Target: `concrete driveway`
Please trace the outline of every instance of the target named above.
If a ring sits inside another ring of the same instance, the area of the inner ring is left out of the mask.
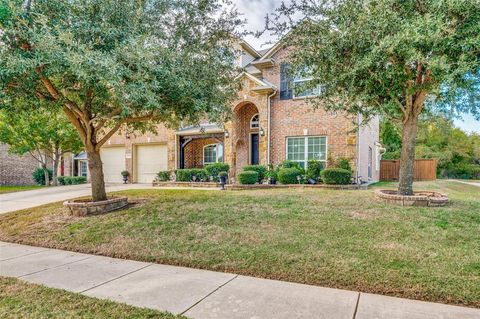
[[[78,197],[87,196],[91,194],[91,184],[82,184],[80,185],[59,186],[53,187],[48,187],[35,190],[24,191],[4,194],[0,195],[0,214],[34,207],[50,203],[61,201]],[[114,184],[110,185],[107,185],[107,192],[118,191],[132,189],[147,189],[154,188],[149,184]]]

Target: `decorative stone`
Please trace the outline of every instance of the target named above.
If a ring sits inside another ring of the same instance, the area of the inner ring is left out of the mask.
[[[98,214],[108,212],[122,208],[128,205],[128,198],[125,196],[117,197],[112,197],[105,201],[93,202],[90,200],[73,200],[64,202],[63,205],[68,208],[74,216],[84,216],[92,214]]]
[[[375,190],[375,196],[379,199],[385,202],[397,205],[406,206],[413,206],[434,207],[445,206],[448,202],[448,196],[444,194],[438,192],[430,191],[418,191],[414,192],[414,195],[399,195],[396,190]]]

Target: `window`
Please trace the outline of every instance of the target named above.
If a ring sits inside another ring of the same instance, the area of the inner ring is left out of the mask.
[[[80,176],[87,177],[87,161],[80,161]]]
[[[254,129],[255,128],[259,128],[259,116],[260,115],[256,114],[251,118],[250,124],[250,128]]]
[[[301,97],[318,96],[321,92],[321,87],[319,86],[313,87],[309,87],[310,83],[313,79],[313,77],[308,75],[308,72],[302,72],[302,74],[297,75],[293,80],[293,86],[294,88],[293,93],[293,97]]]
[[[204,146],[203,157],[203,159],[204,165],[219,162],[223,162],[223,145],[221,144],[212,144]]]
[[[314,136],[315,137],[310,136],[306,137],[287,137],[287,152],[286,156],[288,160],[291,160],[299,163],[302,167],[306,168],[309,160],[326,161],[327,148],[327,144],[326,137]]]

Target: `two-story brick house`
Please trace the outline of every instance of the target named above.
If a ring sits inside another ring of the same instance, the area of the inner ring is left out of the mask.
[[[152,182],[159,171],[185,168],[202,167],[207,164],[222,161],[231,165],[230,176],[234,178],[243,166],[250,164],[277,165],[286,159],[295,160],[305,167],[309,158],[324,161],[341,157],[348,158],[355,171],[354,175],[364,181],[377,181],[379,173],[379,126],[378,119],[374,119],[367,125],[355,131],[355,124],[361,122],[359,117],[348,117],[339,113],[329,113],[320,108],[315,110],[305,102],[307,98],[317,92],[304,92],[297,97],[293,88],[297,83],[309,80],[300,78],[288,79],[284,71],[285,65],[284,61],[287,51],[280,43],[267,50],[258,51],[242,40],[237,46],[242,53],[238,60],[244,71],[239,77],[243,85],[237,99],[232,105],[232,119],[222,125],[206,123],[198,127],[188,127],[177,130],[170,130],[159,124],[156,134],[119,133],[111,138],[101,151],[106,182],[121,182],[120,171],[129,170],[131,182],[146,183]]]

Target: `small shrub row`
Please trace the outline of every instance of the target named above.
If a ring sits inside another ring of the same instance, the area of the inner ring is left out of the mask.
[[[204,182],[208,181],[208,174],[206,170],[204,169],[192,168],[194,169],[178,169],[175,171],[176,181],[183,182],[190,182],[194,181],[194,176],[196,182]]]
[[[74,185],[86,183],[87,179],[86,177],[82,176],[59,176],[57,179],[59,184],[62,185]]]

